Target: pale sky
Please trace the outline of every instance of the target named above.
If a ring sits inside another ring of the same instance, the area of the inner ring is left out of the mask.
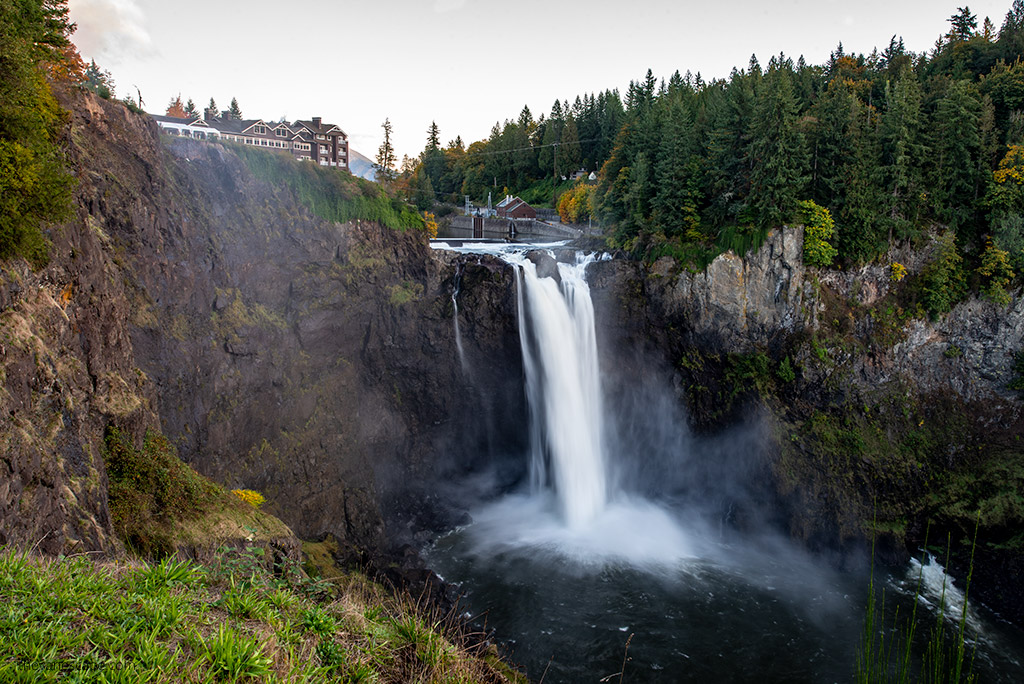
[[[893,33],[903,36],[908,51],[930,51],[963,0],[758,0],[688,2],[684,0],[523,0],[513,3],[490,0],[411,0],[271,2],[264,0],[176,3],[165,0],[69,0],[71,15],[79,27],[74,39],[85,59],[94,59],[114,76],[118,97],[140,90],[148,111],[161,114],[175,95],[193,99],[200,111],[213,96],[222,110],[236,97],[246,118],[295,120],[319,116],[347,131],[352,147],[373,159],[382,138],[381,123],[390,117],[398,156],[416,156],[424,147],[428,125],[436,119],[444,144],[459,134],[467,144],[486,137],[493,123],[516,117],[525,103],[535,116],[549,112],[554,99],[571,100],[580,94],[618,87],[623,96],[631,79],[641,79],[650,67],[658,78],[668,78],[674,70],[698,72],[707,80],[727,76],[733,66],[744,67],[754,52],[763,64],[780,52],[821,65],[841,40],[848,54],[884,49]],[[1013,0],[988,0],[968,3],[980,24],[988,15],[998,30]]]

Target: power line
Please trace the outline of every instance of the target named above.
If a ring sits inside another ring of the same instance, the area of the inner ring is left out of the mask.
[[[513,152],[531,150],[538,150],[543,148],[554,147],[567,144],[563,142],[552,143],[533,146],[490,151],[468,152],[464,152],[464,156],[486,156],[498,154],[503,154]],[[576,143],[585,143],[602,141],[612,139],[614,136],[604,136],[602,137],[579,140]]]

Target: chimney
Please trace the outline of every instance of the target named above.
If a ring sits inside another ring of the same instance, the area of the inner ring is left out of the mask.
[[[318,128],[322,127],[321,126],[322,117],[313,117],[312,120],[314,127]]]
[[[214,118],[211,108],[204,108],[204,120],[207,122],[211,122]]]
[[[221,116],[224,121],[229,121],[230,119],[230,111],[223,111],[222,113],[221,111]]]

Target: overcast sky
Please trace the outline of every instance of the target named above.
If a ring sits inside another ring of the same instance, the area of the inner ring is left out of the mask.
[[[74,39],[85,59],[94,59],[113,74],[119,97],[140,90],[148,111],[161,114],[175,95],[193,99],[201,110],[213,96],[221,110],[236,96],[245,117],[271,120],[322,117],[347,131],[352,147],[373,159],[382,138],[381,123],[390,117],[397,153],[413,156],[422,151],[431,119],[439,125],[443,144],[461,134],[466,143],[486,137],[493,123],[517,116],[525,103],[535,116],[548,113],[554,100],[616,87],[624,94],[630,80],[642,78],[648,68],[666,80],[674,70],[700,72],[704,78],[726,77],[733,66],[745,66],[753,52],[764,63],[779,51],[821,65],[841,40],[847,52],[869,52],[875,47],[884,48],[893,34],[902,35],[909,51],[930,51],[963,0],[761,0],[688,2],[681,0],[523,0],[514,3],[491,0],[307,0],[297,3],[264,0],[176,3],[165,0],[69,0],[71,15],[79,27]],[[980,24],[987,15],[998,29],[1013,0],[988,0],[969,3]]]

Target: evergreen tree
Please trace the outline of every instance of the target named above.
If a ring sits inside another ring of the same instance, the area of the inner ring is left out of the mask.
[[[193,117],[197,116],[198,112],[194,103],[190,97],[187,102],[184,110],[187,117]]]
[[[708,107],[710,129],[707,145],[707,155],[706,194],[710,203],[705,212],[712,226],[720,226],[737,219],[745,205],[750,185],[750,171],[748,149],[750,141],[749,129],[754,103],[754,87],[758,77],[734,70],[727,86],[721,85],[724,91],[712,90],[708,94],[719,93],[717,97],[711,97]]]
[[[420,208],[421,210],[429,208],[433,202],[433,195],[434,189],[440,187],[444,175],[446,171],[446,158],[440,147],[440,134],[436,122],[432,122],[427,132],[427,139],[425,149],[421,156],[421,174],[431,187],[430,200],[431,204]],[[417,199],[417,206],[423,202]]]
[[[882,153],[880,173],[887,194],[887,222],[889,230],[889,243],[894,237],[907,238],[915,227],[921,211],[921,194],[924,190],[922,172],[923,161],[927,151],[922,134],[923,121],[921,107],[922,93],[917,77],[913,72],[905,72],[894,86],[886,85],[886,109],[881,119]]]
[[[381,126],[384,131],[384,138],[379,148],[376,160],[378,181],[386,184],[391,182],[396,178],[395,165],[396,157],[391,138],[394,131],[388,117]]]
[[[239,121],[242,120],[242,113],[239,106],[237,99],[233,97],[230,104],[229,111],[229,116],[231,120]]]
[[[854,161],[854,142],[851,136],[852,118],[857,97],[848,80],[833,79],[813,109],[816,120],[811,142],[810,175],[810,196],[817,204],[829,208],[834,215],[839,215],[844,204],[850,176],[850,166]]]
[[[434,187],[429,175],[425,172],[425,168],[421,164],[414,173],[411,184],[413,187],[413,201],[416,207],[421,211],[429,209],[433,206],[435,199]]]
[[[881,220],[880,212],[886,204],[886,196],[879,182],[879,167],[880,149],[878,117],[873,108],[866,105],[858,99],[853,99],[850,120],[849,136],[853,150],[853,157],[847,169],[845,196],[837,217],[838,247],[840,258],[849,263],[860,263],[868,261],[885,251],[888,245],[885,232],[888,225]]]
[[[567,177],[572,173],[579,169],[582,159],[575,118],[571,116],[566,120],[558,150],[558,161],[559,173]]]
[[[661,153],[656,168],[656,193],[653,203],[655,222],[669,235],[683,235],[689,230],[695,230],[699,224],[699,195],[700,189],[699,166],[696,157],[697,145],[694,133],[692,116],[686,104],[679,98],[669,104],[669,111],[664,122]],[[670,82],[670,94],[673,87]]]
[[[598,139],[594,154],[594,164],[597,169],[610,157],[615,139],[623,123],[625,111],[618,93],[614,90],[601,93],[598,97],[597,107],[599,120],[597,134]]]
[[[513,161],[517,187],[521,187],[529,184],[536,176],[539,170],[537,163],[537,152],[534,148],[534,139],[536,131],[536,125],[528,106],[524,106],[515,125],[510,145],[514,152]]]
[[[983,28],[981,34],[986,41],[991,42],[996,39],[996,31],[994,25],[989,17],[986,16],[983,23]]]
[[[545,177],[553,174],[554,168],[555,153],[557,140],[557,128],[554,122],[549,119],[544,127],[538,152],[538,166],[541,173]]]
[[[101,69],[93,59],[85,71],[85,86],[105,99],[113,97],[115,93],[115,84],[109,71]]]
[[[1006,16],[999,32],[998,43],[1004,59],[1011,63],[1024,54],[1024,0],[1014,0],[1012,5]]]
[[[978,192],[977,159],[981,144],[979,125],[982,108],[979,94],[969,81],[955,81],[948,88],[946,94],[937,104],[932,146],[935,162],[934,195],[938,217],[955,229],[959,229],[973,214],[973,205]]]
[[[949,19],[951,26],[950,32],[946,37],[952,41],[966,41],[971,39],[975,35],[977,28],[977,17],[970,12],[969,7],[958,8],[958,12]]]
[[[214,98],[211,97],[208,105],[205,111],[206,116],[210,118],[214,118],[219,116],[220,112],[215,102]]]
[[[762,83],[755,105],[750,137],[751,180],[749,202],[755,221],[762,227],[773,227],[792,219],[805,182],[804,170],[805,164],[804,136],[797,126],[797,107],[792,87],[791,72],[788,62],[773,59]]]
[[[70,212],[71,177],[64,168],[64,155],[57,145],[66,126],[67,116],[54,98],[44,74],[69,73],[69,36],[74,26],[68,22],[66,1],[48,1],[0,2],[0,260],[19,256],[41,266],[48,259],[48,242],[41,229],[45,223],[64,219]]]

